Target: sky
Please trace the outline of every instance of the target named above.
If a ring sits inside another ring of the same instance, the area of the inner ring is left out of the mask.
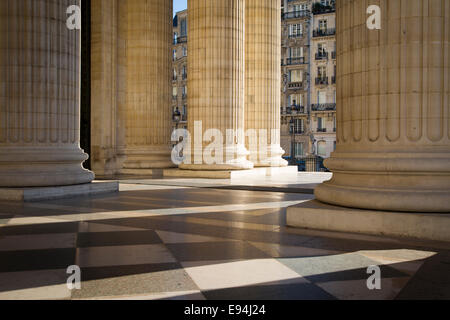
[[[173,0],[173,9],[174,17],[177,12],[187,9],[187,0]]]

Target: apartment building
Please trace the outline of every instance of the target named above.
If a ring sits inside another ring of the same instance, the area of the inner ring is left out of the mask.
[[[173,120],[173,128],[187,128],[187,76],[188,78],[187,69],[187,62],[188,48],[187,44],[188,38],[188,30],[187,25],[188,21],[187,14],[187,10],[177,12],[173,20],[173,47],[172,54],[173,64],[172,87],[172,98]]]
[[[294,163],[309,156],[316,156],[322,158],[328,158],[335,148],[336,142],[336,85],[335,70],[336,66],[335,23],[335,0],[282,0],[282,73],[281,140],[282,146],[286,152],[285,156],[289,158]]]

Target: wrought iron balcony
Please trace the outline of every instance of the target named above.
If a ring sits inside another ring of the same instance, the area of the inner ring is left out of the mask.
[[[328,52],[319,52],[315,54],[315,60],[328,60]]]
[[[295,58],[288,58],[286,64],[289,65],[295,65],[306,64],[305,57],[297,57]]]
[[[324,104],[313,104],[311,108],[312,108],[312,111],[336,111],[336,103],[326,103]]]
[[[293,105],[289,107],[284,108],[286,109],[284,111],[282,108],[282,114],[289,115],[298,115],[305,114],[306,112],[306,108],[303,106],[297,105]]]
[[[310,15],[310,11],[308,10],[301,10],[299,11],[287,12],[282,15],[283,19],[287,20],[288,19],[293,19],[309,17]]]
[[[288,88],[291,89],[302,89],[303,87],[303,82],[291,82],[288,84]]]
[[[315,3],[313,6],[313,7],[312,11],[314,15],[321,14],[331,13],[335,12],[335,5],[334,1],[329,5],[324,5],[320,3]]]
[[[328,85],[329,83],[328,77],[317,77],[315,81],[315,84],[318,85]]]
[[[329,28],[327,29],[317,29],[313,31],[313,37],[321,37],[334,36],[336,33],[336,29],[334,28]]]
[[[182,36],[180,37],[179,37],[175,39],[174,39],[173,43],[174,45],[178,44],[187,43],[187,36]]]
[[[327,129],[325,128],[317,128],[317,132],[322,133],[326,133],[327,131]]]

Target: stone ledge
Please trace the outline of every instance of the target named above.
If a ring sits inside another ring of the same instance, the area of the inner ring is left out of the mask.
[[[241,179],[246,178],[269,177],[279,175],[294,174],[298,173],[298,166],[290,166],[288,167],[277,167],[257,168],[246,170],[231,170],[211,171],[203,170],[199,171],[193,170],[171,169],[167,169],[163,172],[164,177],[181,178],[192,178],[215,179]]]
[[[0,188],[0,200],[28,202],[35,201],[51,200],[63,198],[68,198],[72,197],[93,195],[97,194],[119,192],[119,183],[116,181],[105,181],[107,182],[94,181],[94,182],[86,184],[68,186],[52,187],[19,188]]]
[[[333,206],[322,203],[316,200],[312,200],[289,208],[287,210],[287,226],[309,229],[344,232],[388,236],[450,242],[450,214],[392,212],[364,210]]]

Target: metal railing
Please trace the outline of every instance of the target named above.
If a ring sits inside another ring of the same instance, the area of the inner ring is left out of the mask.
[[[295,58],[287,58],[286,64],[289,65],[293,65],[306,64],[305,57],[297,57]]]
[[[329,28],[327,29],[317,29],[313,31],[313,37],[319,37],[334,36],[336,33],[336,29],[334,28]]]
[[[336,111],[336,103],[326,103],[324,104],[312,104],[311,108],[313,112],[314,111]]]
[[[318,85],[328,85],[329,83],[328,77],[317,77],[315,80],[315,84]]]
[[[291,89],[299,89],[303,88],[303,82],[291,82],[288,84],[288,88]]]
[[[287,12],[282,15],[282,18],[285,19],[292,19],[308,17],[310,16],[310,11],[308,10],[301,10],[299,11]]]
[[[315,54],[315,60],[328,60],[328,52],[319,52]]]
[[[178,44],[187,43],[187,36],[183,36],[179,37],[173,40],[173,44],[175,45]]]

